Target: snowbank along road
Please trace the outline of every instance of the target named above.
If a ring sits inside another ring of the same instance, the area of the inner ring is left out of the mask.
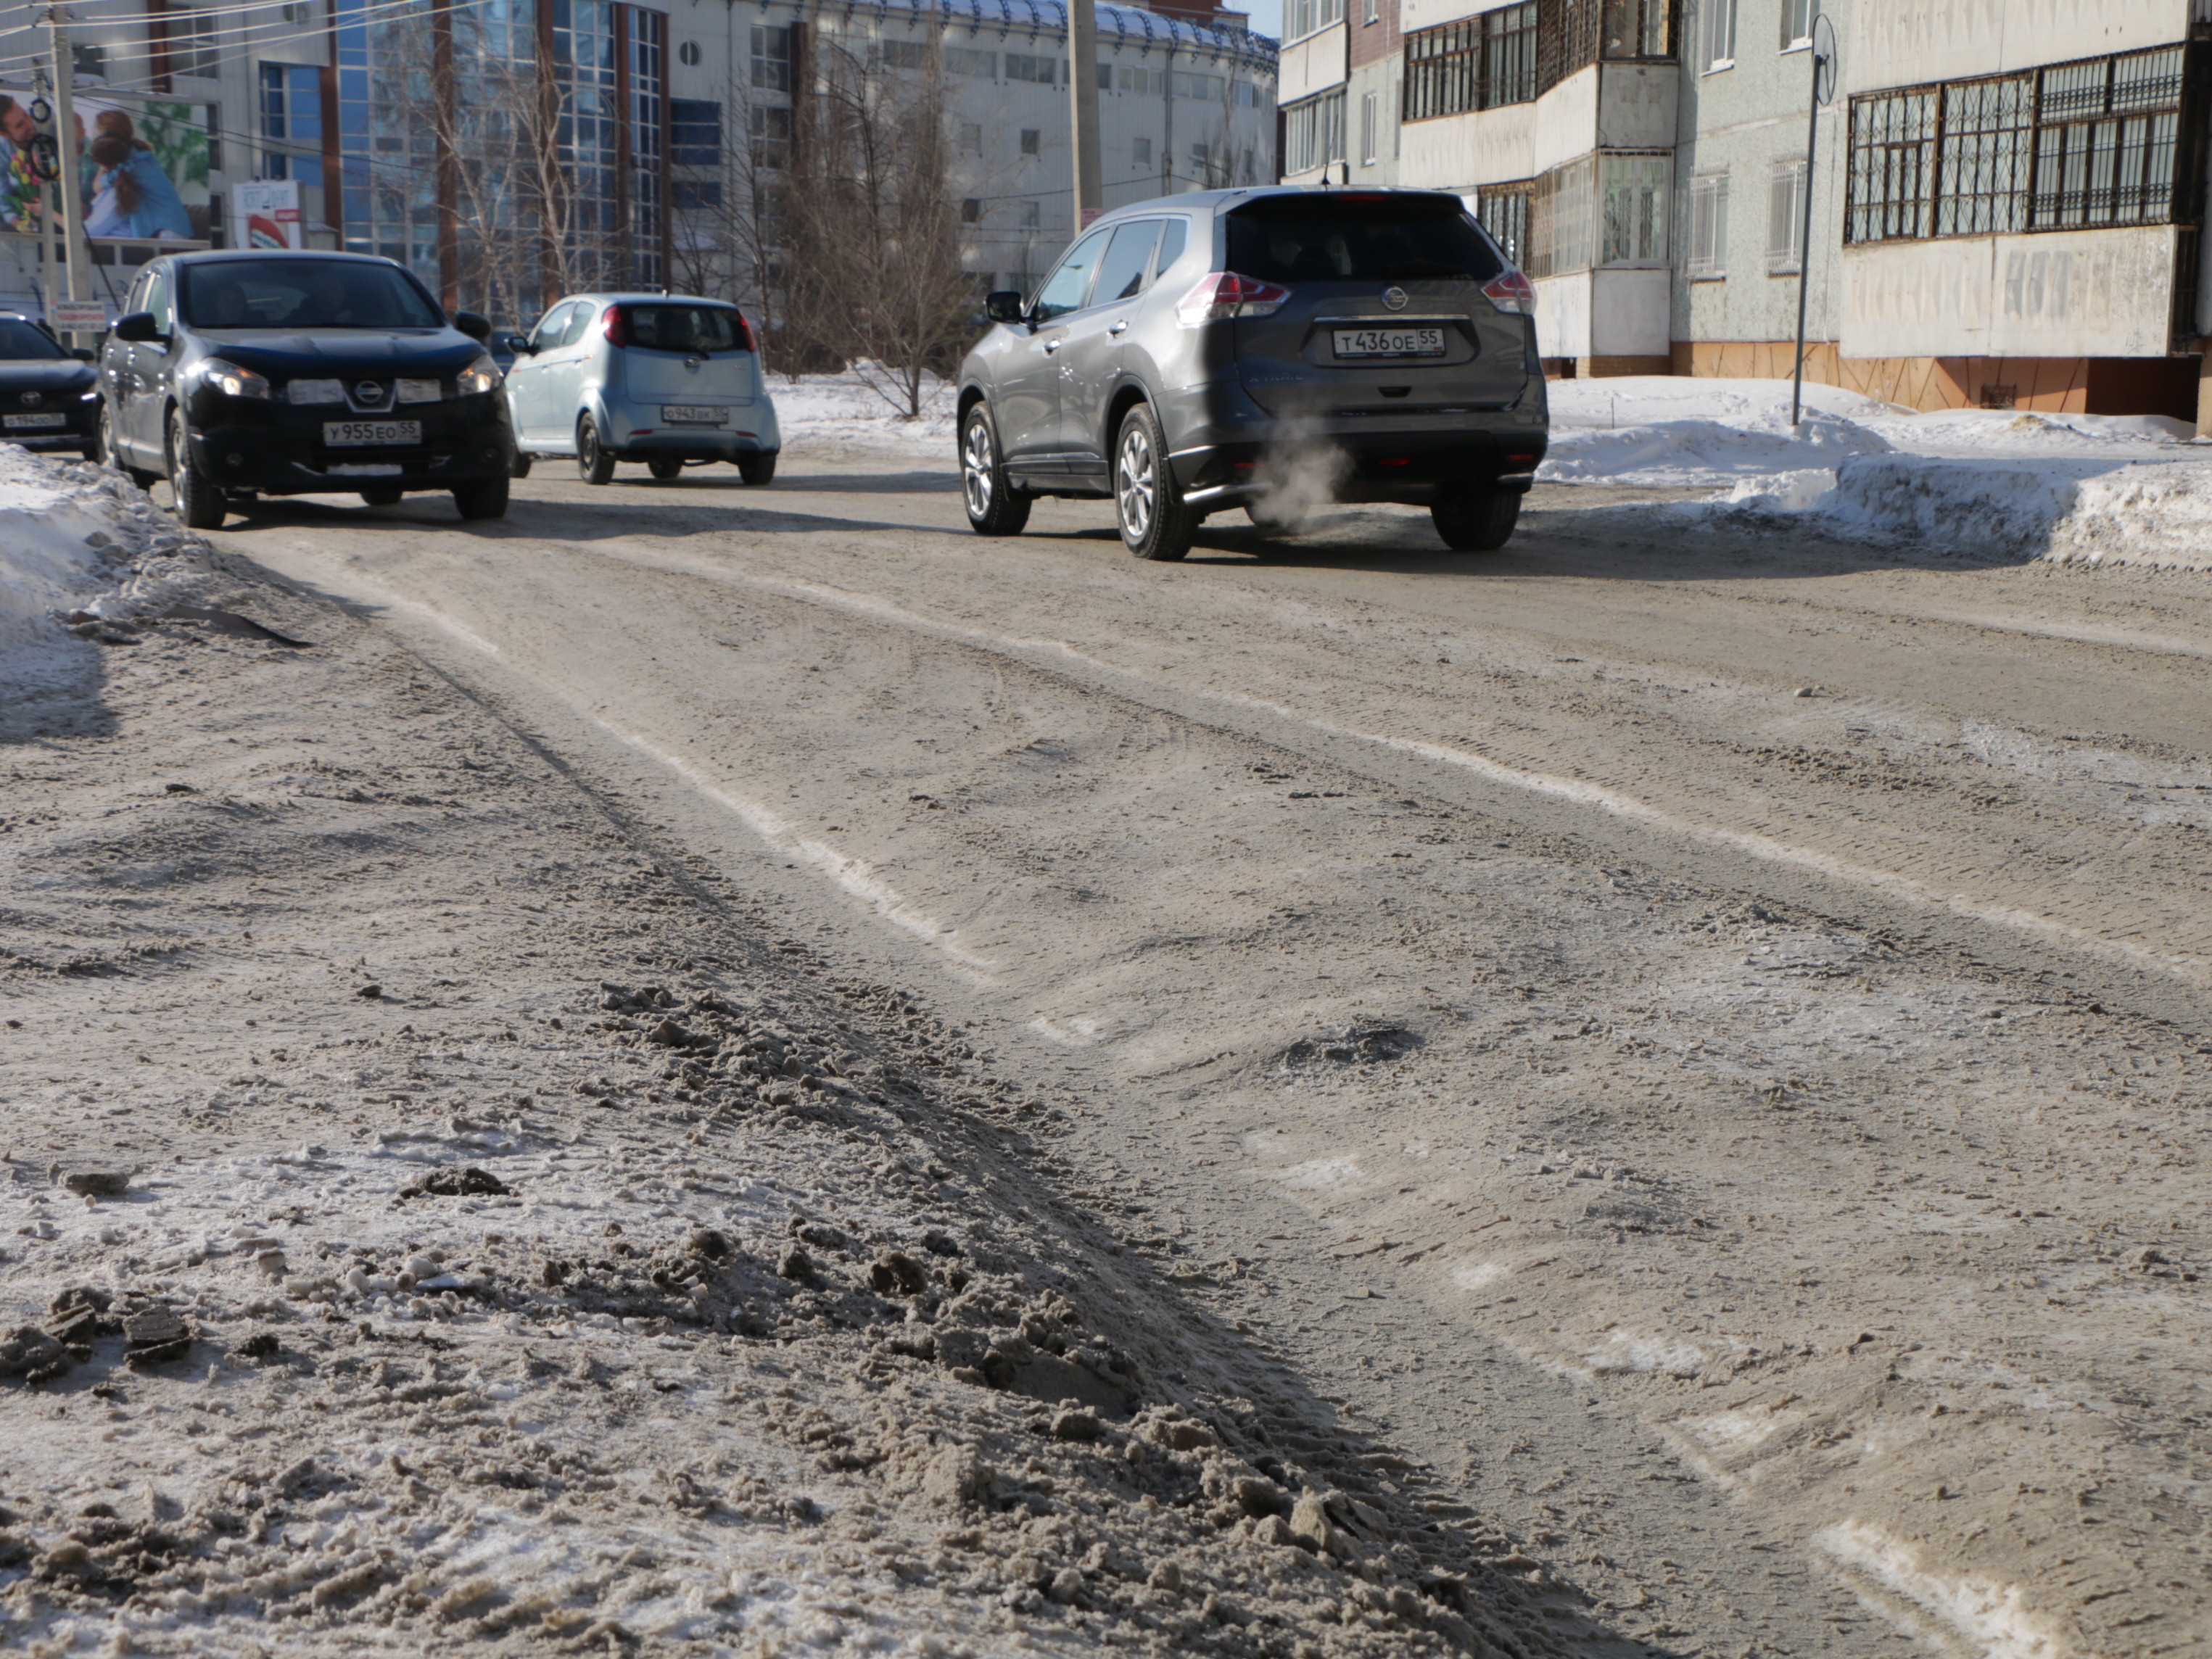
[[[377,511],[293,502],[219,539],[393,637],[580,783],[756,898],[777,938],[938,1012],[1000,1075],[1080,1104],[1053,1133],[1069,1200],[1111,1226],[1105,1246],[1158,1272],[1516,1541],[1510,1560],[1581,1596],[1589,1645],[1626,1638],[1687,1653],[2185,1654],[2212,1637],[2204,1540],[2205,1191],[2197,1150],[2212,1054],[2212,763],[2204,731],[2212,604],[2201,575],[1989,564],[1830,545],[1623,490],[1539,489],[1504,556],[1445,556],[1420,514],[1345,511],[1280,544],[1218,523],[1184,566],[1132,565],[1095,508],[1046,504],[1018,541],[969,536],[950,471],[854,453],[795,465],[771,495],[707,475],[605,490],[532,479],[502,526],[461,529],[440,501]]]

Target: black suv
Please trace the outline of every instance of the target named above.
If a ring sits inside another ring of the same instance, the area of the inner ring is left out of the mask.
[[[489,322],[464,311],[449,321],[424,285],[401,264],[374,257],[302,252],[237,251],[191,253],[157,258],[143,267],[100,356],[103,457],[144,485],[167,477],[184,521],[198,529],[219,527],[233,498],[349,491],[372,504],[390,504],[407,491],[451,490],[463,519],[496,519],[506,512],[514,449],[498,366],[486,350]]]
[[[985,535],[1018,532],[1035,495],[1113,497],[1125,544],[1142,558],[1181,559],[1206,515],[1241,506],[1264,528],[1289,528],[1306,508],[1329,501],[1426,504],[1446,545],[1471,551],[1502,546],[1547,448],[1548,420],[1530,285],[1455,196],[1432,192],[1266,189],[1174,195],[1116,210],[1080,237],[1032,295],[992,294],[986,306],[995,325],[965,359],[958,396],[960,456],[970,524]]]

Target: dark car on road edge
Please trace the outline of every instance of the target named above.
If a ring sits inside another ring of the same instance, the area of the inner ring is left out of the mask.
[[[96,455],[99,392],[96,371],[84,357],[64,347],[40,324],[18,313],[0,313],[0,440],[35,451],[74,449],[89,459]]]
[[[235,250],[157,258],[142,268],[100,356],[103,456],[144,485],[167,477],[184,521],[197,528],[219,527],[233,500],[349,491],[372,504],[389,504],[407,492],[451,491],[463,519],[495,519],[506,512],[514,449],[498,367],[486,349],[489,322],[466,312],[449,320],[427,288],[400,264],[375,257],[322,252]]]
[[[1114,499],[1125,544],[1146,559],[1181,559],[1206,515],[1242,506],[1262,528],[1285,528],[1323,501],[1426,504],[1446,544],[1468,551],[1503,546],[1547,445],[1548,420],[1530,285],[1453,194],[1406,191],[1318,191],[1273,187],[1176,195],[1115,210],[1083,234],[1032,295],[992,294],[985,307],[994,325],[965,359],[958,384],[958,441],[969,521],[981,534],[1018,533],[1036,495]]]

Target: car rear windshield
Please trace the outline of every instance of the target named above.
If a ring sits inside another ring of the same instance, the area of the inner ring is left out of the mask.
[[[633,344],[649,349],[708,354],[734,349],[738,346],[738,313],[723,307],[665,304],[624,306]]]
[[[1232,213],[1228,219],[1228,268],[1239,275],[1286,285],[1330,281],[1387,282],[1462,277],[1486,282],[1504,269],[1500,258],[1455,198],[1444,196],[1328,196],[1317,193],[1263,198]]]
[[[67,355],[54,339],[32,323],[16,319],[0,319],[0,360],[52,360],[62,358]]]
[[[404,271],[392,265],[334,259],[274,258],[264,260],[224,260],[181,265],[180,315],[189,325],[210,329],[435,329],[444,326],[444,316]]]

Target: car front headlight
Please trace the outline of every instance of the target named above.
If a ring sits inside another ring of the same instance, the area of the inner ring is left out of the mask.
[[[456,378],[456,396],[487,393],[496,390],[501,383],[501,373],[495,361],[488,352],[482,355]]]
[[[268,400],[272,395],[269,381],[259,374],[217,357],[202,360],[198,371],[206,384],[228,396]]]

